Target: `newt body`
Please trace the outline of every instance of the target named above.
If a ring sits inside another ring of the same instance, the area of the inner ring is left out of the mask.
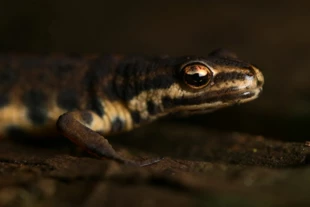
[[[118,155],[104,137],[109,134],[127,131],[166,115],[176,113],[188,114],[209,112],[224,107],[253,100],[260,94],[264,80],[261,71],[251,64],[240,60],[233,54],[223,50],[218,50],[205,57],[188,56],[172,58],[164,57],[153,58],[143,57],[108,56],[62,56],[2,55],[0,57],[0,134],[7,136],[13,136],[18,132],[36,135],[42,135],[57,131],[77,144],[96,156],[110,158],[124,163],[137,164]],[[148,163],[139,163],[143,165]]]

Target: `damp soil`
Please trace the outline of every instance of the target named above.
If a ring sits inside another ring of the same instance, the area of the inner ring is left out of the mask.
[[[110,160],[95,158],[75,148],[73,144],[61,138],[53,140],[32,140],[28,142],[21,142],[14,139],[8,139],[2,140],[0,147],[0,206],[132,206],[268,206],[310,205],[309,193],[310,187],[310,149],[305,142],[287,142],[275,140],[269,137],[232,132],[222,132],[188,124],[176,123],[167,120],[155,123],[134,131],[109,138],[117,150],[125,157],[138,160],[150,159],[161,155],[165,158],[158,163],[145,167],[133,167],[120,164]]]

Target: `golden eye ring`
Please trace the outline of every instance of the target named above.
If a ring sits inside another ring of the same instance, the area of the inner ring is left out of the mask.
[[[191,88],[196,89],[201,89],[207,86],[211,81],[213,75],[211,70],[204,64],[200,62],[191,62],[191,63],[184,65],[181,69],[181,76],[183,80],[184,83]]]

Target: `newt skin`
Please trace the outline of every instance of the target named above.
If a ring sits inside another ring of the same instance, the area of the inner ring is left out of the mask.
[[[49,135],[54,132],[60,133],[92,154],[101,157],[110,158],[123,163],[142,166],[158,161],[159,159],[151,161],[139,162],[126,159],[117,154],[104,136],[130,130],[169,114],[180,113],[188,114],[209,112],[224,107],[253,100],[260,94],[264,81],[262,73],[254,65],[238,59],[233,53],[222,50],[216,50],[206,57],[189,56],[179,57],[145,57],[107,56],[92,55],[88,56],[70,55],[0,55],[0,135],[9,137],[21,133],[33,136],[42,135]],[[192,81],[192,77],[199,78],[196,74],[205,75],[206,83],[199,88],[187,83],[185,77]],[[183,78],[185,65],[188,64],[187,73]]]

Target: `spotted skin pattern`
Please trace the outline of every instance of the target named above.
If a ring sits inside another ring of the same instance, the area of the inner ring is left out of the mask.
[[[167,115],[181,112],[186,114],[203,113],[211,111],[238,103],[248,102],[258,97],[262,89],[264,80],[261,72],[253,65],[241,60],[234,54],[225,50],[216,50],[206,57],[189,56],[179,57],[141,57],[86,55],[0,55],[0,134],[4,136],[27,136],[46,135],[53,131],[57,131],[95,156],[109,158],[127,164],[142,166],[154,163],[161,159],[157,159],[141,162],[129,160],[119,155],[113,148],[105,137],[111,134],[127,131]],[[186,80],[193,81],[202,81],[198,74],[206,74],[207,83],[198,89],[184,81],[185,73],[182,68],[190,64],[191,71]],[[196,75],[195,68],[200,68]]]

